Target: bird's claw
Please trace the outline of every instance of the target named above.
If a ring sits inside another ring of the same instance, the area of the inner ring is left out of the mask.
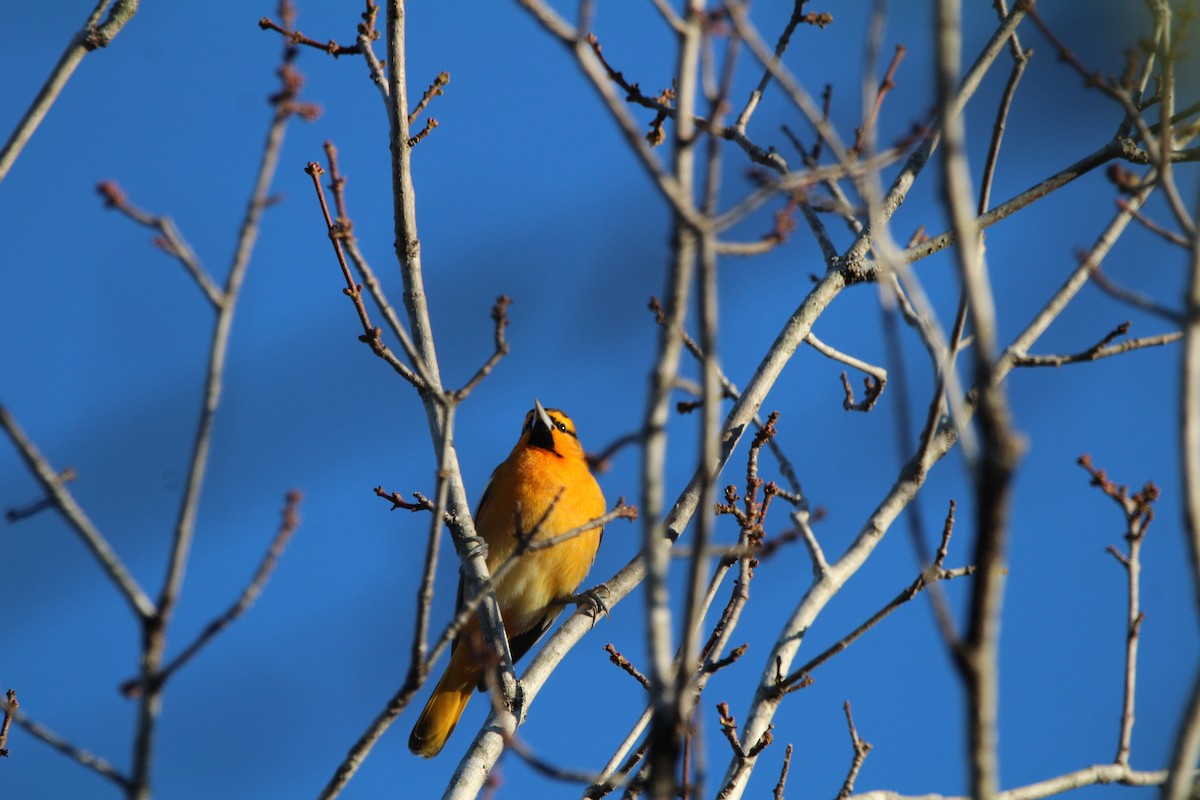
[[[488,551],[488,544],[481,536],[472,536],[464,538],[464,543],[468,548],[466,552],[466,558],[473,558],[477,556],[486,558]]]
[[[610,616],[609,609],[601,594],[608,594],[609,589],[602,584],[594,588],[573,596],[572,600],[579,607],[587,606],[591,614],[593,627],[600,615]]]

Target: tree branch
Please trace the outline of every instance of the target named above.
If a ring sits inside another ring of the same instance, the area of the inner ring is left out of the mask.
[[[36,97],[0,151],[0,183],[5,179],[13,164],[52,106],[84,57],[94,50],[107,46],[137,11],[140,0],[99,0],[82,27],[73,37]],[[98,22],[107,9],[107,16],[103,22]]]

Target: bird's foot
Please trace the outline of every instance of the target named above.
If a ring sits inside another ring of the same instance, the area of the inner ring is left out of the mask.
[[[591,614],[593,627],[600,615],[609,616],[609,609],[602,595],[609,595],[609,590],[606,585],[601,584],[596,587],[571,597],[571,601],[580,607],[586,606]]]
[[[467,548],[465,554],[465,558],[481,557],[486,558],[488,553],[488,544],[481,536],[466,537],[463,541]]]

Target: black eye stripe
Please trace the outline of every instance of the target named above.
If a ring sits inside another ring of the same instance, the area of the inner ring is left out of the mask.
[[[547,409],[547,414],[552,422],[554,428],[560,432],[571,436],[577,439],[577,435],[572,426],[568,426],[569,418],[558,409]],[[527,414],[522,430],[524,432],[532,431],[536,417],[536,413],[532,411]]]
[[[575,431],[567,426],[566,427],[566,422],[559,418],[559,414],[563,413],[557,409],[552,409],[546,413],[550,414],[550,418],[554,423],[554,427],[558,428],[560,432],[570,435],[578,439],[575,435]]]

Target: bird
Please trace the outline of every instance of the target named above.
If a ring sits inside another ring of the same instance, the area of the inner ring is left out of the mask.
[[[492,575],[519,547],[519,533],[534,543],[562,535],[604,515],[606,506],[603,494],[591,472],[571,418],[559,408],[546,409],[535,399],[534,408],[526,414],[520,437],[508,457],[494,469],[474,513],[475,529],[487,546],[486,564]],[[570,601],[592,565],[601,542],[602,526],[546,547],[525,552],[492,583],[514,663],[531,649]],[[485,688],[482,677],[487,664],[486,651],[478,617],[473,613],[454,641],[450,660],[411,732],[408,748],[416,755],[431,759],[442,750],[476,687]],[[457,604],[462,607],[464,588],[460,577]]]

